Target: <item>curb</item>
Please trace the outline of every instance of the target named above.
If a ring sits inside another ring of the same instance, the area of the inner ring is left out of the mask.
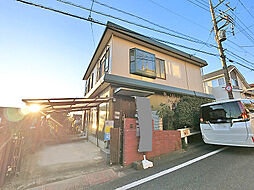
[[[204,146],[204,143],[202,142],[194,145],[188,146],[186,147],[188,148],[183,149],[170,153],[162,155],[155,157],[149,159],[149,161],[152,161],[155,167],[163,163],[160,162],[167,162],[172,161],[183,158],[191,154],[193,154],[201,150],[197,148]],[[132,162],[132,167],[137,170],[144,170],[142,166],[142,162],[141,161],[137,161],[133,163]],[[121,169],[124,170],[124,169],[125,168]],[[126,169],[128,169],[127,167]]]
[[[71,190],[71,189],[75,190],[87,188],[92,186],[95,185],[107,182],[118,177],[118,174],[112,169],[108,169],[106,170],[105,170],[94,172],[89,173],[84,175],[55,182],[35,187],[25,187],[25,189],[32,190],[60,190],[58,189],[65,190]],[[30,185],[34,185],[36,184],[32,184]]]

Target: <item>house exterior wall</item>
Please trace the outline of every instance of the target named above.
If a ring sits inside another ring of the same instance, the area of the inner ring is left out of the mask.
[[[199,92],[203,92],[202,79],[201,74],[200,67],[183,61],[167,55],[153,50],[129,41],[120,38],[116,36],[113,36],[112,57],[111,70],[111,74],[113,74],[125,77],[151,82],[164,85],[191,90]],[[156,57],[165,61],[166,81],[165,79],[156,78],[154,79],[133,74],[130,73],[129,49],[136,48],[155,54]]]
[[[213,80],[217,80],[221,78],[223,78],[225,79],[223,74],[220,74],[220,75],[213,77],[204,81],[205,85],[204,86],[205,90],[204,88],[205,93],[212,94],[215,96],[216,100],[224,100],[228,99],[228,94],[226,90],[225,91],[226,84],[221,86],[213,86],[212,82]],[[231,72],[235,72],[238,83],[238,85],[239,89],[235,88],[233,88],[233,95],[235,99],[243,99],[246,97],[243,92],[247,89],[243,82],[241,80],[238,73],[233,70],[232,69],[230,73],[229,71],[230,81],[231,79]]]
[[[217,80],[221,78],[224,78],[224,75],[219,75],[215,77],[213,77],[209,79],[204,80],[205,86],[213,87],[212,82],[213,80]],[[246,90],[246,88],[242,81],[240,79],[237,73],[236,72],[237,80],[239,85],[239,89],[243,89]],[[224,86],[225,88],[225,85]]]
[[[228,99],[228,94],[224,87],[215,87],[211,89],[212,94],[215,96],[216,100],[224,100]],[[243,94],[239,91],[234,91],[233,89],[233,95],[235,99],[240,99],[245,98],[241,95]]]
[[[91,86],[91,84],[89,84],[91,88],[92,85],[92,89],[86,90],[85,91],[85,97],[90,97],[97,88],[101,85],[102,81],[99,79],[101,79],[103,75],[99,77],[98,74],[98,64],[100,64],[100,62],[108,49],[109,51],[109,60],[108,66],[109,68],[108,71],[109,74],[111,70],[112,54],[112,44],[113,42],[111,37],[110,39],[104,48],[99,57],[96,61],[96,63],[93,67],[92,71],[89,75],[88,79],[92,80],[91,79],[93,74],[94,76],[93,81]],[[86,89],[88,88],[88,80],[86,80]]]
[[[165,95],[156,94],[149,96],[150,101],[150,105],[151,105],[153,111],[155,111],[159,110],[160,104],[166,104],[170,106],[171,108],[175,108],[173,107],[180,101],[180,97],[175,95],[169,95],[171,96]]]

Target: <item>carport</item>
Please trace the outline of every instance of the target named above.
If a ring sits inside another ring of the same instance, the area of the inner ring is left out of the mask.
[[[40,109],[43,113],[60,112],[65,112],[84,111],[92,109],[90,108],[95,108],[99,106],[101,103],[105,103],[109,102],[112,98],[106,97],[102,97],[98,98],[60,98],[40,99],[22,99],[22,101],[26,103],[27,106],[34,105],[39,105],[41,109]]]
[[[82,126],[83,130],[86,127],[84,121],[86,121],[86,112],[91,110],[92,109],[96,108],[97,112],[98,115],[99,113],[99,108],[100,104],[104,103],[108,103],[112,98],[108,97],[100,97],[96,98],[58,98],[38,99],[22,99],[23,102],[25,102],[27,106],[35,106],[33,105],[39,106],[40,110],[40,111],[43,115],[47,115],[54,112],[68,112],[66,113],[82,111],[83,112],[82,117]],[[97,144],[98,146],[98,130],[99,116],[97,116],[96,119],[97,127],[96,132]]]

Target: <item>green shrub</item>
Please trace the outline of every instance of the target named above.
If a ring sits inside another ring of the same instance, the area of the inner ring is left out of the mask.
[[[174,119],[174,113],[170,108],[168,105],[164,104],[160,104],[160,107],[158,111],[157,110],[157,115],[162,118],[163,122],[163,130],[174,130],[174,125],[173,127]]]
[[[200,116],[200,107],[201,105],[206,103],[211,102],[211,99],[201,98],[199,97],[183,96],[178,103],[176,108],[175,111],[175,120],[174,125],[176,129],[182,128],[185,126],[199,130]]]
[[[186,127],[188,127],[192,128],[196,130],[199,130],[200,117],[200,106],[203,104],[211,102],[213,100],[204,98],[189,96],[183,96],[177,104],[177,105],[174,111],[172,110],[171,109],[169,105],[165,104],[160,104],[159,111],[158,109],[157,114],[163,121],[163,130],[174,130]]]

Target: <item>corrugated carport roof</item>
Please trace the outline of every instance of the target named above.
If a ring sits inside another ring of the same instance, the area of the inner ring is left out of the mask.
[[[27,104],[25,105],[38,105],[40,106],[42,111],[47,112],[64,112],[81,111],[88,110],[92,108],[94,108],[98,106],[102,103],[110,102],[108,101],[112,99],[113,98],[106,97],[104,98],[61,98],[41,99],[23,99],[21,100]]]

